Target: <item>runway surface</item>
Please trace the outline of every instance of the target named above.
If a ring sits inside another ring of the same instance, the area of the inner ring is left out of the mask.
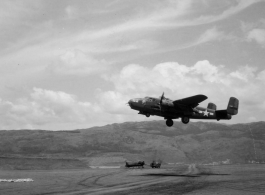
[[[265,165],[234,165],[212,166],[202,166],[191,164],[192,165],[164,166],[160,169],[153,169],[149,168],[139,169],[130,169],[122,167],[120,169],[114,168],[100,168],[81,170],[67,170],[45,171],[0,171],[0,179],[21,178],[32,178],[35,182],[17,183],[0,183],[0,194],[10,195],[11,194],[65,194],[69,195],[90,194],[96,195],[103,194],[131,194],[135,195],[146,194],[182,194],[197,195],[202,194],[206,195],[219,194],[234,194],[238,195],[265,194]]]

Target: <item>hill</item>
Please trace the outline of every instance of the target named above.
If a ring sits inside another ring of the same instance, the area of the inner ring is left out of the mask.
[[[67,168],[84,168],[90,165],[103,165],[124,164],[124,160],[145,160],[149,162],[154,159],[159,159],[165,162],[202,163],[207,163],[224,161],[228,159],[233,163],[247,163],[251,161],[261,162],[265,162],[265,122],[258,122],[246,124],[241,124],[229,125],[218,123],[192,122],[186,125],[176,121],[173,127],[167,127],[163,121],[146,121],[144,122],[127,122],[119,124],[113,124],[100,127],[96,127],[71,131],[20,130],[4,131],[0,131],[0,169],[44,169]]]

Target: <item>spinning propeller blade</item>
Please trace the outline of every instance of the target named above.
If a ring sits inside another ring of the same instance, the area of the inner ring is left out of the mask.
[[[159,105],[160,107],[160,112],[162,112],[162,101],[164,98],[164,91],[161,97]]]
[[[164,100],[164,91],[163,93],[160,100],[160,106],[162,103],[163,98]]]

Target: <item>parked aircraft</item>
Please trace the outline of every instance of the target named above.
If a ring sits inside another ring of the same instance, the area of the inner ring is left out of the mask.
[[[151,162],[150,167],[155,168],[160,168],[161,166],[161,162],[157,161],[152,161],[152,164]]]
[[[129,168],[130,167],[137,167],[140,168],[138,167],[144,168],[145,162],[144,161],[132,162],[127,162],[126,160],[125,164],[126,163],[125,167]]]
[[[150,117],[150,115],[154,115],[164,117],[167,126],[171,127],[174,123],[172,119],[176,119],[181,118],[181,121],[185,124],[189,123],[190,119],[216,119],[217,121],[222,120],[230,120],[232,117],[232,115],[237,115],[239,106],[239,101],[236,97],[232,97],[231,96],[226,110],[217,110],[215,103],[209,103],[207,108],[199,107],[198,104],[207,99],[207,96],[203,95],[197,95],[177,100],[174,101],[164,97],[164,92],[160,98],[147,97],[143,98],[136,98],[129,100],[128,105],[133,109],[139,111],[138,115],[139,114],[145,115],[146,117]]]

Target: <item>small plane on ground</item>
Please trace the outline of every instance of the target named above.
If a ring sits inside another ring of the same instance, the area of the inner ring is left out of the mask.
[[[151,168],[160,168],[162,163],[158,161],[152,161],[150,165]]]
[[[144,168],[145,162],[144,161],[132,162],[127,162],[126,160],[125,164],[126,162],[125,167],[128,168],[133,167],[137,167],[140,168],[138,167]]]
[[[227,109],[223,110],[216,110],[217,108],[214,103],[209,103],[207,108],[199,107],[198,104],[207,99],[208,97],[204,95],[197,95],[177,100],[174,101],[164,97],[164,92],[160,98],[147,97],[143,98],[137,98],[131,99],[128,103],[131,109],[138,110],[140,114],[147,116],[145,117],[150,117],[150,115],[154,115],[164,117],[167,126],[171,127],[174,123],[172,119],[176,119],[181,118],[181,120],[184,124],[188,124],[191,119],[216,119],[217,121],[222,120],[230,120],[232,117],[232,115],[236,115],[238,112],[239,104],[239,100],[234,97],[230,97]]]

